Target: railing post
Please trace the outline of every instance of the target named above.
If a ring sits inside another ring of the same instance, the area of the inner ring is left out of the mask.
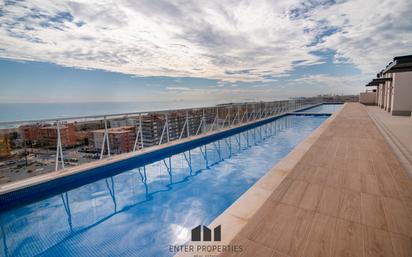
[[[257,120],[258,118],[258,105],[256,102],[255,107],[255,116],[254,120]]]
[[[233,107],[231,106],[228,110],[228,124],[227,122],[228,126],[229,128],[231,124],[231,120],[230,120]]]
[[[267,105],[268,104],[264,103],[263,108],[263,113],[262,117],[266,117],[267,113]]]
[[[219,107],[217,107],[216,110],[216,121],[217,125],[216,125],[218,128],[219,118]]]
[[[241,122],[240,117],[240,108],[242,107],[238,106],[237,110],[237,114],[238,124],[242,123]]]
[[[186,113],[186,123],[187,133],[187,137],[190,137],[190,127],[189,124],[190,126],[189,119],[189,115],[187,110]]]
[[[145,148],[144,147],[142,131],[142,118],[140,113],[139,116],[139,124],[136,135],[135,143],[133,148],[133,152],[134,150],[135,152],[138,147],[138,143],[139,139],[140,136],[141,142],[141,149]]]
[[[232,123],[231,121],[231,126],[235,126],[234,125],[237,120],[237,124],[241,123],[240,122],[240,107],[238,104],[237,109],[237,111],[234,117]]]
[[[218,120],[218,106],[216,109],[216,115],[214,119],[211,127],[209,131],[213,131],[213,129],[216,122],[217,124]]]
[[[269,103],[266,103],[264,109],[264,116],[267,117],[268,115],[268,108],[269,110],[268,106],[270,106]]]
[[[231,108],[227,108],[228,112],[226,114],[225,118],[221,127],[222,128],[224,128],[227,120],[229,119],[228,123],[230,127],[230,118],[229,109]]]
[[[258,118],[258,104],[257,103],[253,106],[255,106],[255,111],[254,120],[257,120]]]
[[[136,151],[137,146],[138,148],[138,143],[140,131],[140,126],[137,126],[136,122],[135,124],[135,131],[136,135],[134,144],[133,148],[133,152]]]
[[[186,111],[186,114],[185,121],[182,128],[179,138],[180,139],[181,139],[186,128],[187,137],[191,136],[190,135],[189,131],[188,116],[188,111]]]
[[[62,169],[64,169],[64,159],[62,149],[61,137],[60,128],[60,121],[58,120],[56,121],[57,137],[57,141],[56,156],[56,160],[55,171],[57,171],[58,170],[59,158],[60,157],[62,165]]]
[[[106,138],[107,148],[109,158],[111,156],[110,147],[108,132],[107,124],[107,120],[105,117],[105,128]]]
[[[249,104],[246,104],[246,123],[249,122],[250,117],[249,110]]]
[[[205,131],[204,128],[204,120],[205,112],[203,108],[202,110],[202,117],[200,118],[200,122],[198,128],[196,132],[196,137],[199,133],[201,128],[203,128],[203,131]]]
[[[265,103],[262,104],[264,105],[260,104],[260,118],[263,118],[264,116],[265,107]]]
[[[262,103],[259,104],[259,108],[260,112],[259,110],[260,115],[259,113],[259,119],[263,118],[264,112],[264,102],[262,107]]]
[[[205,122],[206,124],[205,110],[206,109],[203,109],[203,113],[202,118],[203,122],[202,127],[203,125],[203,131],[206,131],[206,126]]]
[[[163,140],[164,134],[167,133],[166,138],[167,138],[167,142],[169,142],[169,132],[168,117],[168,113],[165,113],[165,123],[163,127],[161,136],[159,141],[159,145],[161,145]]]
[[[101,152],[100,156],[100,160],[103,159],[104,150],[105,144],[106,143],[107,150],[109,158],[111,156],[110,149],[108,134],[107,121],[106,116],[104,116],[104,126],[105,126],[103,139],[102,142]]]
[[[144,147],[144,141],[142,131],[142,118],[140,113],[139,118],[139,127],[140,131],[141,143],[141,149],[145,148]]]
[[[166,113],[166,127],[167,125],[166,130],[167,136],[166,134],[167,138],[167,142],[171,141],[170,140],[169,135],[169,126],[168,113]]]
[[[267,117],[268,112],[267,111],[268,107],[266,106],[269,104],[265,103],[264,106],[264,117]]]

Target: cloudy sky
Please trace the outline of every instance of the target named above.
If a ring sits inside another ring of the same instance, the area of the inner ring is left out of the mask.
[[[412,22],[408,18],[412,12],[412,0],[350,0],[346,1],[298,0],[278,0],[274,1],[254,0],[220,0],[216,1],[172,0],[91,0],[59,1],[35,0],[25,1],[1,0],[0,5],[0,102],[57,102],[110,101],[195,100],[216,99],[216,101],[283,99],[293,96],[307,96],[322,93],[357,93],[362,90],[365,82],[370,79],[395,56],[412,54]]]

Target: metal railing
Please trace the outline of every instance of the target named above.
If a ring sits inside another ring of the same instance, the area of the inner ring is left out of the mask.
[[[138,151],[147,147],[158,145],[185,138],[241,125],[299,109],[304,107],[322,102],[322,98],[304,98],[306,99],[265,102],[258,102],[225,104],[209,107],[180,109],[146,112],[137,112],[96,116],[85,116],[65,118],[6,122],[0,122],[1,127],[10,127],[6,129],[1,129],[1,136],[8,139],[10,156],[2,159],[0,169],[5,169],[9,166],[16,166],[13,170],[26,169],[30,174],[28,157],[42,168],[47,168],[45,172],[51,172],[52,163],[55,171],[88,162],[89,159],[99,159],[126,152]],[[26,161],[19,160],[13,163],[19,156],[23,156]],[[2,141],[0,137],[0,142],[7,145],[7,139]],[[31,145],[31,151],[27,150],[27,145]],[[0,146],[0,150],[7,148]],[[78,156],[71,159],[71,155]]]

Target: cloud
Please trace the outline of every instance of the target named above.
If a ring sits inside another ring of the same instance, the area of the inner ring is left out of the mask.
[[[187,91],[192,89],[188,87],[180,87],[172,86],[168,86],[167,85],[166,90],[181,91]]]
[[[412,24],[409,18],[412,12],[412,2],[405,0],[398,1],[384,0],[352,0],[350,1],[342,1],[327,8],[314,10],[311,15],[319,20],[323,20],[330,27],[340,28],[338,32],[324,37],[318,47],[332,49],[336,50],[335,63],[346,62],[353,64],[367,74],[375,74],[387,64],[394,56],[403,55],[407,55],[412,53]]]
[[[325,59],[315,51],[330,49],[335,52],[334,62],[352,63],[364,73],[375,73],[395,55],[406,54],[412,52],[412,30],[407,18],[412,11],[412,2],[407,0],[335,1],[318,0],[314,1],[286,0],[273,1],[257,0],[236,1],[232,0],[210,1],[180,0],[172,1],[92,0],[56,1],[32,0],[28,1],[8,1],[0,4],[0,57],[22,60],[46,61],[66,66],[88,69],[99,69],[140,76],[198,77],[222,80],[229,83],[242,82],[258,83],[277,82],[272,78],[287,76],[299,67],[323,63]]]

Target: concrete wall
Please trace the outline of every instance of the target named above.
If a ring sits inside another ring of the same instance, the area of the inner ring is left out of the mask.
[[[406,116],[411,115],[412,105],[412,72],[399,72],[393,74],[393,93],[391,105],[391,111],[392,115],[404,115]]]
[[[364,93],[360,93],[359,98],[359,102],[366,105],[375,105],[377,102],[377,93],[375,92],[362,92]]]
[[[384,105],[384,109],[389,112],[391,109],[392,91],[392,86],[393,81],[389,81],[385,82],[385,96]],[[384,75],[386,78],[390,78],[392,77],[391,73],[388,73]]]
[[[376,89],[376,96],[377,94],[376,99],[376,105],[379,106],[380,104],[381,90],[380,92],[381,85],[379,84]]]
[[[384,96],[383,100],[383,104],[382,108],[386,110],[387,100],[388,96],[387,98],[388,89],[389,85],[390,85],[388,81],[386,81],[384,85],[385,85],[384,88],[383,96]],[[385,76],[386,78],[386,75]]]
[[[378,88],[379,92],[378,106],[381,108],[384,108],[385,91],[385,83],[381,83],[383,84],[380,84]]]

